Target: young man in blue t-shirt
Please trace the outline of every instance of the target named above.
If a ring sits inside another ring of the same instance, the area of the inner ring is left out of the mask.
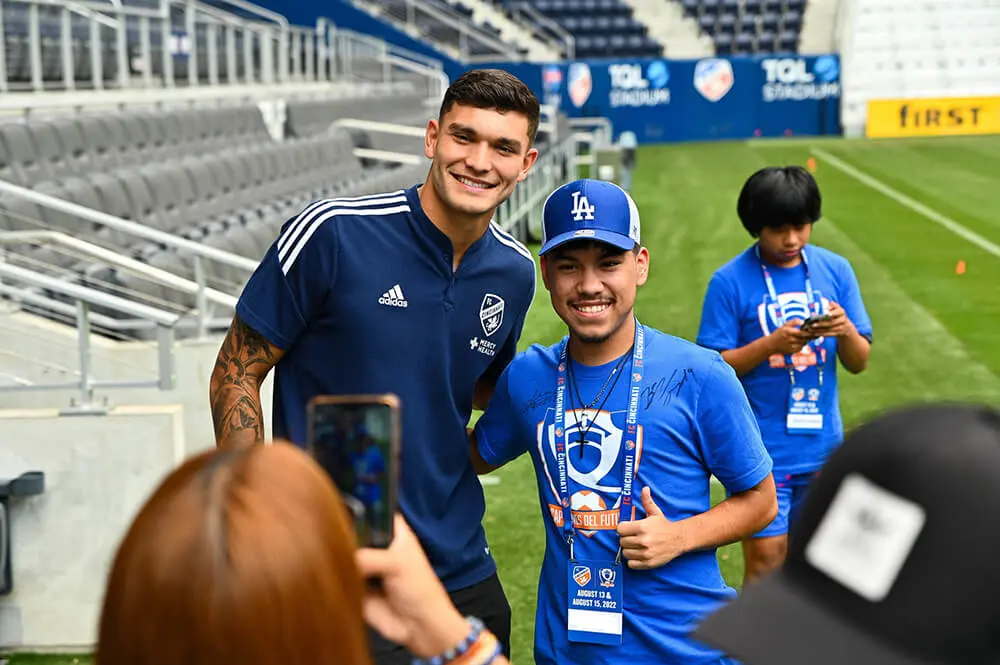
[[[546,201],[543,212],[542,271],[554,309],[570,330],[567,338],[550,347],[535,345],[514,359],[501,376],[491,403],[471,434],[473,460],[483,474],[528,452],[534,464],[547,540],[539,584],[535,634],[535,660],[538,665],[656,663],[686,664],[726,662],[721,653],[693,640],[690,635],[702,618],[736,595],[720,576],[716,547],[739,540],[769,523],[777,510],[770,462],[747,400],[733,370],[716,353],[638,323],[633,309],[638,286],[646,281],[650,263],[648,250],[640,246],[639,215],[630,197],[615,184],[585,179],[558,188]],[[718,506],[710,506],[710,478],[714,474],[732,495]]]
[[[770,526],[743,542],[747,583],[782,565],[787,548],[787,533],[811,481],[843,435],[837,384],[837,359],[852,374],[865,370],[869,356],[872,328],[854,272],[846,259],[809,243],[813,224],[821,217],[821,197],[815,179],[802,167],[765,168],[750,176],[739,196],[738,215],[755,243],[715,272],[707,288],[697,343],[720,352],[740,377],[760,426],[763,439],[772,458],[780,511]]]
[[[469,459],[465,427],[475,406],[485,408],[500,373],[514,355],[526,312],[534,296],[535,267],[531,252],[491,221],[497,208],[527,175],[538,156],[533,144],[539,121],[539,101],[521,81],[502,70],[475,70],[462,75],[447,89],[437,118],[428,122],[424,152],[432,160],[425,183],[397,192],[313,202],[285,225],[243,291],[211,378],[211,405],[219,447],[252,444],[265,438],[259,388],[269,370],[274,367],[273,437],[306,445],[306,405],[317,394],[394,393],[400,397],[402,425],[400,508],[461,612],[478,616],[509,649],[510,612],[483,529],[484,494]],[[377,638],[373,646],[377,665],[410,663],[412,655]]]

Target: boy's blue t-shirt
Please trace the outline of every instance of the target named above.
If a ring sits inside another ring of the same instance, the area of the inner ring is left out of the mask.
[[[623,562],[623,638],[619,647],[568,642],[567,562],[570,554],[563,534],[554,443],[554,404],[559,344],[547,348],[536,345],[517,356],[500,378],[494,396],[475,429],[480,453],[486,462],[499,466],[528,451],[534,464],[546,535],[546,545],[539,584],[535,636],[535,659],[539,665],[633,664],[658,662],[684,664],[727,662],[721,653],[693,640],[689,635],[705,616],[736,595],[722,578],[714,549],[690,552],[654,570],[632,570]],[[761,440],[757,425],[734,371],[714,352],[646,327],[646,354],[640,400],[633,494],[636,520],[646,518],[640,497],[643,487],[649,487],[654,501],[672,522],[706,512],[710,507],[710,477],[714,474],[731,493],[745,491],[765,480],[772,466]],[[580,559],[613,561],[618,549],[617,526],[623,476],[623,442],[631,371],[627,363],[601,411],[580,409],[573,390],[567,390],[565,419],[569,492],[574,515],[586,512],[592,531],[576,530],[575,555]],[[598,394],[615,363],[592,368],[573,362],[571,369],[584,402]],[[586,445],[576,443],[584,432]]]
[[[861,335],[871,338],[872,324],[864,305],[854,270],[846,259],[821,247],[809,245],[805,249],[808,265],[802,263],[790,269],[767,265],[773,280],[778,302],[771,302],[755,244],[717,270],[710,281],[705,298],[697,343],[720,352],[742,347],[780,328],[778,308],[786,321],[828,311],[830,301],[835,301],[842,307]],[[774,461],[776,478],[818,470],[843,438],[843,425],[839,405],[836,338],[823,338],[818,346],[810,345],[806,353],[795,357],[793,368],[799,384],[818,380],[818,367],[822,367],[821,409],[824,415],[822,431],[816,434],[788,434],[786,423],[791,382],[785,358],[775,356],[743,376],[741,380],[758,421],[765,444]],[[811,313],[808,308],[805,281],[807,268],[815,299]]]

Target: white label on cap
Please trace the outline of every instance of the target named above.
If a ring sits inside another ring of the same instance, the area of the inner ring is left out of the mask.
[[[805,558],[813,566],[856,593],[872,602],[880,601],[886,597],[910,553],[926,519],[925,511],[920,505],[890,492],[857,474],[847,475],[805,550]]]

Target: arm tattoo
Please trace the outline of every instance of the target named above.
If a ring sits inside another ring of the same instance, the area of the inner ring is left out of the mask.
[[[223,445],[228,441],[253,443],[264,440],[264,425],[260,399],[260,386],[268,372],[281,357],[283,353],[238,317],[234,317],[233,323],[219,351],[211,379],[211,407],[217,445]]]

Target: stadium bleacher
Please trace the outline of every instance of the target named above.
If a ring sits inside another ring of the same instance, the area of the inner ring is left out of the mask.
[[[250,106],[83,115],[0,123],[0,177],[34,190],[256,260],[262,256],[281,224],[312,199],[346,194],[359,195],[407,187],[422,178],[425,167],[390,167],[383,164],[364,164],[353,152],[359,135],[344,130],[328,131],[333,120],[346,117],[414,122],[420,127],[427,117],[421,97],[395,97],[391,105],[379,97],[321,102],[307,101],[289,103],[287,140],[273,141],[257,108]],[[0,196],[0,230],[62,230],[84,240],[115,249],[153,265],[192,279],[193,264],[166,247],[142,242],[21,199]],[[49,249],[20,249],[35,266],[53,266],[83,275],[89,268],[85,261]],[[126,289],[165,298],[182,296],[133,275],[102,271],[103,278]],[[219,265],[208,277],[208,284],[231,289],[247,276]],[[420,143],[407,143],[415,154]],[[402,149],[397,137],[392,148]]]
[[[718,55],[764,53],[797,52],[806,0],[682,0],[685,14],[695,18],[702,32],[712,37]]]
[[[636,57],[655,57],[663,54],[663,46],[649,37],[646,25],[636,19],[630,6],[623,0],[537,0],[531,3],[534,9],[556,21],[575,38],[575,54],[577,58]],[[505,4],[512,5],[518,4],[521,0],[505,0]]]

